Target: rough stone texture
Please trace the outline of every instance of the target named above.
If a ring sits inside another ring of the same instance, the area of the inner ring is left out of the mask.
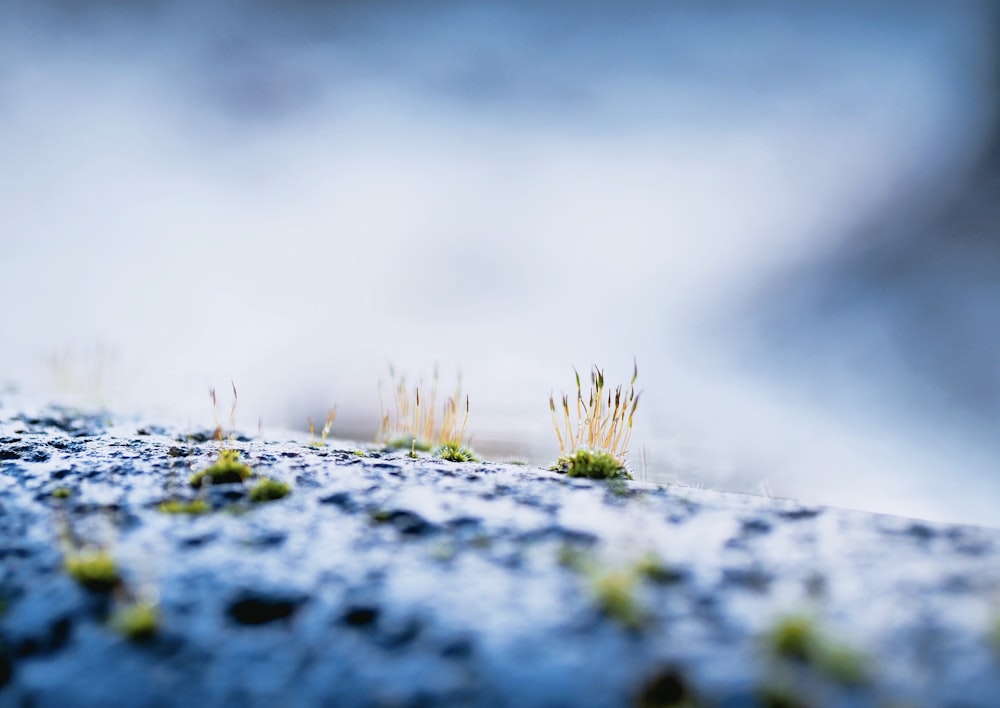
[[[219,446],[201,434],[122,424],[54,408],[35,415],[0,409],[0,706],[150,706],[671,705],[923,705],[988,706],[1000,703],[1000,649],[993,638],[1000,604],[1000,530],[929,523],[683,487],[577,480],[539,469],[492,463],[451,463],[399,453],[311,447],[303,439],[235,441],[254,471],[294,485],[288,498],[251,505],[244,483],[191,490],[188,476],[216,459]],[[846,658],[862,660],[860,678],[814,660],[778,656],[767,638],[779,617],[806,614],[828,640],[854,649]],[[63,553],[85,543],[107,548],[119,564],[125,582],[112,593],[88,592],[63,571]],[[145,642],[126,641],[110,621],[115,609],[135,598],[158,603],[160,632]],[[599,599],[600,580],[653,556],[665,564],[625,585],[636,620],[628,623]],[[200,493],[214,511],[201,515],[165,514],[157,506],[167,499],[192,499]]]

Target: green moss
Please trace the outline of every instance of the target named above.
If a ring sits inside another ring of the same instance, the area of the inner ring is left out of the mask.
[[[645,622],[645,617],[636,597],[636,577],[634,573],[625,571],[597,573],[592,579],[592,588],[596,601],[603,612],[629,629],[639,629]]]
[[[508,459],[503,461],[504,465],[505,464],[516,466],[527,466],[527,461],[521,459],[515,458],[511,458],[513,459]]]
[[[455,443],[447,443],[434,450],[433,455],[444,460],[456,462],[478,462],[479,458],[468,448]]]
[[[850,647],[833,641],[821,633],[812,619],[798,614],[779,619],[766,637],[772,653],[779,657],[808,664],[831,680],[847,685],[860,685],[866,683],[869,678],[864,655]]]
[[[367,452],[361,449],[357,449],[357,450],[352,451],[352,454],[359,457],[367,457]]]
[[[201,498],[188,501],[182,500],[168,500],[158,505],[158,510],[163,513],[197,515],[208,513],[212,511],[211,506]]]
[[[857,686],[865,684],[868,680],[868,674],[865,656],[852,648],[842,644],[825,641],[820,643],[815,656],[815,663],[818,670],[832,680],[845,685]]]
[[[818,633],[814,623],[810,618],[798,615],[784,617],[778,620],[772,628],[767,637],[771,651],[776,655],[781,657],[803,661],[807,661],[812,658],[819,641]]]
[[[51,496],[55,499],[65,499],[70,497],[72,493],[72,490],[66,487],[57,487],[52,491]]]
[[[809,705],[804,699],[799,697],[789,688],[783,685],[764,685],[758,691],[757,697],[760,705],[764,708],[805,708]]]
[[[635,565],[635,571],[639,576],[657,583],[668,583],[679,579],[679,574],[668,566],[659,556],[654,553],[650,552],[639,558]]]
[[[65,557],[64,566],[67,572],[79,583],[88,589],[97,592],[103,592],[108,591],[118,584],[120,578],[115,561],[106,550],[88,547]]]
[[[111,621],[112,626],[127,639],[131,641],[141,641],[153,637],[159,629],[159,614],[155,605],[142,602],[137,602],[119,608],[114,614]]]
[[[613,479],[618,478],[633,479],[621,461],[608,452],[584,448],[580,448],[558,459],[551,469],[556,472],[563,473],[571,477],[582,477],[594,479]]]
[[[240,452],[233,449],[222,449],[215,463],[193,475],[190,479],[191,486],[198,487],[204,483],[207,478],[212,484],[219,484],[240,483],[251,477],[253,473],[250,467],[239,461]]]
[[[287,483],[277,480],[268,478],[264,478],[257,482],[252,488],[250,492],[250,500],[253,502],[265,502],[280,499],[288,495],[291,491],[291,487]]]

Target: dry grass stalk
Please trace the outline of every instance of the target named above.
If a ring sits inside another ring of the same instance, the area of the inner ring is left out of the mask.
[[[398,375],[394,367],[390,366],[389,370],[392,383],[392,410],[387,409],[382,393],[381,380],[379,386],[380,403],[382,411],[381,425],[376,436],[377,442],[396,447],[411,447],[422,450],[430,450],[436,446],[449,445],[461,446],[466,432],[469,416],[469,397],[465,396],[463,416],[461,412],[462,406],[461,376],[458,377],[454,394],[443,401],[440,425],[437,418],[439,373],[435,368],[431,388],[422,397],[420,384],[410,388],[404,375]]]
[[[585,401],[579,373],[574,369],[577,389],[576,399],[572,407],[567,395],[562,395],[561,404],[563,419],[560,423],[554,396],[550,394],[550,410],[562,457],[580,449],[586,449],[606,452],[623,464],[631,438],[634,417],[640,397],[635,391],[634,386],[637,376],[637,365],[634,361],[633,375],[627,389],[619,384],[614,390],[606,389],[604,372],[595,365],[592,370],[589,394]]]

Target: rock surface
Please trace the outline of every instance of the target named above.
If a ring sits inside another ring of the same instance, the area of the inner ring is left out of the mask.
[[[219,443],[182,431],[124,425],[55,408],[32,414],[0,408],[0,706],[336,706],[497,705],[537,706],[682,705],[997,705],[1000,700],[1000,530],[943,525],[691,488],[570,479],[544,470],[500,463],[456,463],[334,444],[316,448],[290,434],[284,440],[242,440],[231,443],[257,475],[290,483],[290,495],[260,504],[249,501],[253,481],[192,489],[189,476],[218,459]],[[114,559],[121,579],[110,591],[88,590],[65,571],[64,558],[86,547],[104,548]],[[156,631],[129,635],[121,610],[138,605],[155,607]],[[164,513],[162,502],[199,500],[209,505],[206,513]]]

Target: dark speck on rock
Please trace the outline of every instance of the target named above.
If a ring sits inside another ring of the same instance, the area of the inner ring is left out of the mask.
[[[693,696],[683,676],[677,668],[668,666],[661,669],[652,675],[641,687],[634,704],[640,708],[657,708],[675,706],[699,705]]]
[[[337,492],[319,498],[320,503],[333,505],[347,511],[355,511],[360,507],[354,500],[349,492]]]
[[[400,510],[385,512],[376,512],[373,516],[373,520],[380,522],[386,522],[392,525],[401,533],[405,535],[424,535],[434,530],[434,525],[430,523],[418,514],[410,511]]]
[[[241,625],[261,625],[291,617],[301,605],[305,602],[305,598],[297,595],[293,596],[259,593],[250,593],[240,596],[230,604],[227,611],[230,617]]]
[[[782,518],[795,521],[815,518],[820,515],[821,509],[802,507],[787,509],[781,509],[776,512]]]
[[[770,523],[760,518],[743,520],[741,527],[742,531],[745,536],[753,536],[762,535],[768,533],[773,529]]]
[[[401,648],[415,641],[420,635],[423,629],[423,622],[416,617],[411,616],[385,620],[380,622],[380,627],[373,640],[378,646],[389,650]]]
[[[445,658],[459,660],[468,658],[472,655],[474,648],[474,643],[472,639],[468,637],[459,637],[446,642],[441,649],[441,656]]]
[[[377,607],[373,605],[355,605],[347,608],[344,613],[342,619],[344,623],[351,626],[360,627],[368,626],[372,624],[377,620],[379,612]]]
[[[935,530],[924,524],[918,523],[914,523],[909,526],[907,533],[912,536],[920,540],[928,540],[934,537],[936,534]]]
[[[723,584],[740,587],[759,593],[767,592],[773,579],[771,575],[758,568],[751,567],[749,568],[728,568],[724,569],[722,577]]]

